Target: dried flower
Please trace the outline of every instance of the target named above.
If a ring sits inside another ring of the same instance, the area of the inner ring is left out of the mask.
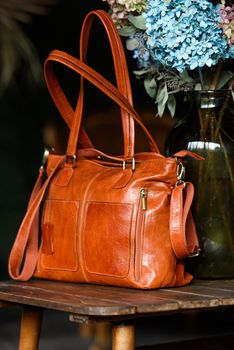
[[[234,44],[234,4],[231,6],[226,6],[226,8],[224,3],[222,3],[218,8],[218,13],[221,15],[219,21],[220,26],[223,30],[223,31],[227,38],[227,40],[230,46],[233,46]]]
[[[113,20],[117,26],[119,28],[128,22],[128,15],[131,13],[135,13],[135,14],[143,12],[146,7],[147,1],[148,0],[102,0],[107,2],[111,9],[111,16]]]

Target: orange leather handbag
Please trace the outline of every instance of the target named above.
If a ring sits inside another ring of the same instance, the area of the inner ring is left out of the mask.
[[[79,60],[62,51],[51,51],[45,63],[45,78],[50,93],[59,111],[70,127],[66,155],[49,154],[39,172],[39,176],[32,193],[25,216],[18,233],[9,258],[9,273],[13,279],[26,281],[32,277],[63,281],[102,284],[146,289],[180,286],[190,283],[192,276],[184,270],[184,258],[198,254],[198,242],[195,228],[190,209],[193,197],[193,185],[183,180],[184,169],[183,158],[188,155],[199,159],[195,154],[185,151],[178,152],[173,158],[161,155],[155,142],[141,121],[133,106],[129,76],[123,47],[118,32],[108,14],[101,10],[89,12],[84,21],[81,33]],[[122,119],[124,146],[123,156],[114,156],[108,155],[94,148],[86,133],[81,127],[84,93],[84,79],[88,80],[120,106],[120,115]],[[89,33],[94,18],[98,18],[104,25],[111,45],[116,75],[117,88],[85,63]],[[64,65],[81,76],[79,98],[74,111],[63,92],[53,69],[55,62]],[[150,151],[136,154],[134,150],[135,122],[141,127],[148,140]],[[81,149],[77,149],[78,143],[82,145]]]

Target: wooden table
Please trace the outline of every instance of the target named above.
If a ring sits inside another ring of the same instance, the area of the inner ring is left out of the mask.
[[[211,309],[216,310],[234,306],[234,280],[216,280],[212,281],[198,280],[193,281],[189,286],[177,288],[171,288],[149,291],[94,285],[64,283],[60,282],[37,280],[33,280],[29,282],[0,281],[0,303],[8,302],[19,305],[22,305],[24,309],[22,318],[19,345],[19,350],[36,350],[38,346],[40,334],[40,329],[43,309],[57,310],[65,312],[69,314],[70,320],[81,323],[86,323],[92,321],[107,321],[112,323],[112,350],[134,350],[135,330],[133,320],[140,319],[157,316],[160,314],[171,313],[187,310]]]

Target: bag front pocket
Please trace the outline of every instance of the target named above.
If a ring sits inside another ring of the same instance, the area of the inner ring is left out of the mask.
[[[128,275],[130,266],[131,230],[132,223],[133,205],[131,204],[113,203],[88,202],[86,206],[85,224],[84,231],[84,252],[86,268],[89,273],[100,274],[102,275],[123,278]]]
[[[43,268],[48,269],[72,271],[76,271],[78,269],[77,248],[77,220],[79,209],[79,202],[58,200],[47,200],[45,204],[42,223],[42,238],[40,254],[41,252],[41,263]]]

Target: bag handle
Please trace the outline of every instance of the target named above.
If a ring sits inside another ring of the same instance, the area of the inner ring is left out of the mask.
[[[100,74],[84,63],[63,51],[55,50],[49,54],[44,66],[46,83],[52,96],[56,96],[56,99],[60,99],[64,95],[53,69],[52,62],[58,62],[68,67],[88,80],[102,91],[119,105],[123,109],[130,114],[135,121],[143,130],[147,138],[153,152],[160,153],[158,148],[154,140],[148,130],[140,120],[140,118],[136,111],[122,95],[115,86],[114,86]],[[68,143],[67,154],[68,158],[74,158],[76,154],[80,124],[81,124],[81,115],[76,115],[69,137]],[[126,152],[124,156],[124,160],[132,159]],[[128,137],[124,132],[124,138]]]
[[[80,37],[80,60],[85,63],[86,59],[91,28],[95,17],[101,21],[106,32],[111,48],[118,90],[124,95],[131,105],[133,105],[131,87],[127,64],[123,47],[119,34],[110,16],[104,10],[96,10],[88,13],[85,18],[82,27]],[[84,96],[83,78],[81,76],[80,83],[80,88],[77,105],[76,104],[75,113],[65,95],[61,95],[60,99],[55,98],[58,96],[51,95],[56,106],[64,119],[71,129],[74,113],[82,115]],[[129,153],[129,156],[133,155],[133,147],[135,135],[134,130],[134,121],[130,114],[123,110],[121,110],[123,128],[128,136],[124,140],[124,153]],[[93,148],[93,145],[84,129],[81,126],[80,131],[79,141],[83,148]]]
[[[132,93],[131,86],[125,54],[123,46],[118,32],[114,23],[109,15],[105,11],[101,10],[95,10],[97,11],[92,11],[87,14],[83,22],[80,37],[80,60],[85,63],[87,53],[90,33],[94,19],[99,19],[106,31],[109,42],[111,49],[113,60],[115,72],[117,87],[122,94],[128,100],[130,105],[133,105]],[[134,128],[134,120],[129,113],[122,109],[121,110],[122,121],[123,129],[127,133],[127,137],[124,140],[124,154],[128,153],[129,157],[133,156],[133,151],[135,135]],[[81,114],[83,113],[81,106],[82,106],[81,101],[83,102],[84,98],[84,92],[83,85],[84,81],[82,76],[80,82],[81,86],[76,113]]]

